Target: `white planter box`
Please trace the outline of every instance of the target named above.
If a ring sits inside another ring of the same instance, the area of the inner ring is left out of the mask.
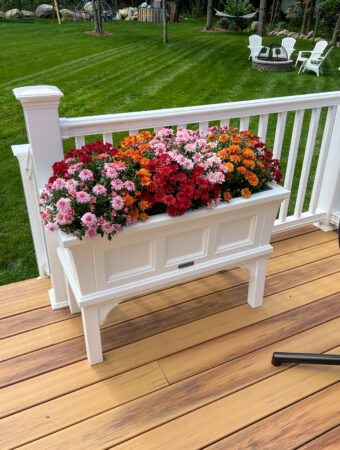
[[[248,302],[253,308],[262,305],[267,257],[273,250],[269,243],[274,221],[281,201],[289,196],[289,191],[274,183],[269,185],[270,189],[253,195],[248,199],[240,198],[234,199],[229,203],[222,203],[214,209],[202,209],[190,212],[180,217],[171,217],[165,214],[151,217],[148,221],[127,227],[110,241],[104,238],[98,237],[92,240],[86,239],[82,241],[59,231],[59,243],[58,254],[66,276],[71,312],[77,312],[81,310],[88,358],[91,365],[103,361],[100,334],[100,327],[110,310],[123,300],[208,275],[222,269],[237,266],[245,267],[250,275]]]

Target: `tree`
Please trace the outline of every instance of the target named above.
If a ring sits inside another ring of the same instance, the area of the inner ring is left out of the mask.
[[[259,13],[259,32],[260,36],[264,36],[265,35],[266,21],[266,0],[260,0]]]
[[[92,0],[93,9],[94,21],[95,28],[95,32],[101,35],[103,34],[101,18],[100,5],[100,0]]]
[[[339,35],[340,31],[340,11],[337,18],[337,21],[334,30],[331,42],[331,45],[335,46],[338,40]]]
[[[311,8],[312,0],[306,0],[303,17],[303,19],[301,31],[302,34],[306,34],[307,30],[308,19],[310,15],[311,12]]]
[[[212,24],[213,8],[213,0],[208,0],[207,7],[207,19],[206,23],[205,30],[208,30],[212,28]]]
[[[167,30],[167,17],[166,4],[166,0],[162,0],[162,8],[163,26],[163,40],[164,44],[166,44],[168,43]]]

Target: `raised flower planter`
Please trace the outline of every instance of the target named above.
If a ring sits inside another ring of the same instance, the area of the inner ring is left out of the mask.
[[[267,258],[272,249],[269,243],[273,225],[281,200],[288,198],[290,192],[275,183],[269,183],[267,190],[255,194],[248,198],[236,198],[227,203],[222,203],[213,209],[206,208],[189,212],[179,217],[173,217],[163,214],[151,217],[147,222],[131,225],[114,237],[111,241],[98,237],[81,241],[74,236],[58,231],[60,245],[58,252],[67,280],[69,291],[69,298],[72,312],[81,311],[88,358],[91,365],[103,361],[100,333],[100,326],[105,320],[110,310],[126,299],[201,277],[226,268],[236,266],[244,267],[249,271],[250,277],[248,295],[248,302],[253,308],[262,305]]]
[[[70,150],[63,160],[53,164],[53,173],[40,196],[42,221],[48,230],[58,230],[60,246],[57,250],[66,279],[71,312],[81,311],[88,358],[92,365],[103,360],[101,345],[100,328],[110,310],[126,299],[201,277],[231,266],[242,266],[248,269],[250,276],[248,302],[253,307],[262,305],[267,256],[272,250],[269,241],[274,221],[281,201],[289,196],[289,192],[277,184],[281,177],[279,161],[274,159],[261,140],[250,132],[225,127],[210,127],[204,134],[197,130],[163,128],[155,135],[147,131],[126,137],[118,148],[97,141],[81,148]]]

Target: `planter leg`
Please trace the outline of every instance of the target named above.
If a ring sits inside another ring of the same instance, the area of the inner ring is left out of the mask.
[[[254,308],[261,306],[263,302],[264,289],[266,272],[267,258],[268,257],[264,257],[245,265],[245,266],[249,273],[250,277],[249,281],[248,296],[248,304]]]
[[[100,330],[98,310],[94,307],[95,308],[81,308],[81,312],[83,325],[86,348],[88,360],[90,365],[94,365],[103,361],[103,357],[102,350]]]
[[[66,285],[69,307],[71,314],[75,314],[80,312],[80,309],[78,305],[72,290],[69,284],[66,279]]]

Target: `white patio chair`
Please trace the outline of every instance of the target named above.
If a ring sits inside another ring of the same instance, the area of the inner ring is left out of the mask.
[[[328,44],[327,41],[323,40],[318,42],[317,42],[313,50],[311,51],[299,51],[297,59],[295,65],[296,66],[298,62],[304,62],[308,59],[312,57],[320,57],[326,48]]]
[[[257,57],[261,50],[262,46],[262,37],[261,37],[257,35],[251,35],[249,38],[249,43],[248,47],[250,50],[250,54],[248,59],[252,59]]]
[[[334,47],[331,47],[323,57],[322,56],[316,57],[312,57],[312,56],[305,61],[304,62],[301,66],[299,71],[298,73],[299,75],[302,69],[303,73],[306,69],[309,70],[314,71],[317,75],[318,77],[322,72],[322,65],[323,63],[326,59],[331,51]]]
[[[285,50],[287,53],[288,61],[289,59],[290,61],[292,53],[295,51],[294,45],[295,46],[296,41],[297,40],[291,37],[287,37],[283,39],[282,40],[281,45]]]

